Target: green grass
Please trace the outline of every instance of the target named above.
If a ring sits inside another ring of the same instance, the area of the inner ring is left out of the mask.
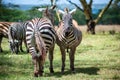
[[[120,34],[111,35],[107,34],[102,35],[102,34],[91,35],[85,34],[83,35],[83,39],[81,43],[78,47],[75,56],[75,73],[71,73],[70,71],[69,64],[69,59],[68,54],[67,52],[66,64],[65,73],[63,74],[60,72],[61,68],[61,58],[60,51],[57,45],[56,45],[54,53],[54,69],[55,73],[54,74],[50,74],[49,71],[49,61],[47,57],[44,70],[44,73],[42,77],[38,77],[38,78],[33,77],[33,65],[31,59],[31,55],[26,53],[21,53],[17,55],[15,54],[11,54],[11,52],[9,50],[9,46],[7,40],[8,39],[4,39],[2,45],[4,52],[2,53],[0,53],[0,80],[118,80],[116,79],[120,80]]]

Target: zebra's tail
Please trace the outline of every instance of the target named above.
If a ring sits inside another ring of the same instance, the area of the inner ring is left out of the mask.
[[[46,56],[46,49],[45,44],[41,36],[41,34],[37,28],[35,30],[35,39],[38,51],[39,51],[40,58],[42,62],[42,64],[44,64]]]

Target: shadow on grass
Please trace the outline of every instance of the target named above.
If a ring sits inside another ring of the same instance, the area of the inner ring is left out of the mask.
[[[120,33],[116,34],[116,39],[119,40],[120,40]]]
[[[21,67],[23,68],[26,64],[20,65],[22,63],[19,63],[17,66],[16,64],[15,62],[19,62],[19,59],[18,61],[14,61],[13,57],[10,56],[15,55],[17,54],[11,54],[10,51],[5,51],[1,53],[0,54],[0,80],[4,80],[5,78],[10,76],[12,74],[16,74],[14,75],[18,74],[21,75],[25,74],[23,75],[27,75],[30,73],[26,71],[20,71],[19,69],[21,69]],[[22,54],[24,56],[23,54],[28,54],[26,53],[20,53],[16,55],[20,55]],[[11,69],[14,68],[15,68],[17,69],[17,70],[12,69],[14,70]],[[18,65],[19,65],[21,66],[19,67],[18,67]],[[18,70],[17,68],[19,68]],[[16,56],[16,57],[17,57],[18,56]],[[15,60],[16,60],[16,59],[15,58]],[[28,74],[26,74],[26,73],[27,73]]]
[[[4,50],[3,52],[0,52],[1,55],[9,54],[12,53],[8,50]]]
[[[7,70],[8,71],[10,66],[14,66],[13,65],[9,57],[6,57],[6,55],[7,51],[1,54],[0,55],[0,78],[3,78],[8,76]],[[5,54],[4,55],[4,53],[5,53]]]
[[[47,76],[51,76],[62,77],[63,76],[76,74],[81,73],[91,75],[98,75],[97,72],[101,69],[94,67],[88,67],[84,68],[75,68],[75,72],[74,73],[69,70],[65,71],[63,72],[65,73],[57,72],[52,73],[54,74],[47,73],[46,72]]]

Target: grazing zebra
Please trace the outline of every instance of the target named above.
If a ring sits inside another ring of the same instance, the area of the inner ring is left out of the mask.
[[[72,15],[71,15],[76,9],[71,10],[73,11],[68,11],[68,10],[66,7],[64,11],[60,10],[58,10],[60,11],[58,12],[63,14],[62,19],[62,20],[59,24],[57,28],[55,28],[55,29],[57,33],[57,37],[56,42],[57,44],[60,48],[61,53],[62,57],[62,63],[61,72],[64,72],[65,65],[66,53],[65,49],[67,49],[67,52],[69,53],[70,65],[71,72],[72,71],[74,71],[74,57],[76,49],[76,48],[80,43],[82,39],[82,34],[77,25],[76,27],[72,21],[73,19],[72,20]],[[68,51],[69,50],[70,48],[70,51]]]
[[[10,50],[11,48],[12,53],[14,53],[18,54],[19,50],[19,45],[20,47],[21,52],[23,52],[22,45],[22,43],[23,39],[26,47],[27,48],[26,40],[25,35],[26,30],[26,26],[28,22],[27,21],[25,22],[20,22],[12,23],[10,27],[9,26],[8,35],[10,46]]]
[[[44,12],[44,17],[42,18],[37,18],[33,19],[30,21],[29,22],[27,26],[26,35],[26,39],[27,45],[29,49],[29,51],[32,56],[32,58],[34,66],[34,75],[35,77],[42,76],[43,70],[43,66],[45,59],[46,54],[49,50],[50,67],[49,70],[50,68],[50,72],[54,72],[53,69],[53,64],[52,66],[53,58],[53,52],[55,44],[56,39],[56,35],[55,31],[53,27],[53,21],[54,23],[53,17],[54,19],[53,13],[52,13],[54,8],[56,7],[54,6],[53,5],[52,9],[45,8],[47,9]]]
[[[3,50],[1,46],[2,41],[3,37],[8,38],[8,30],[11,24],[15,22],[0,22],[0,52],[3,52]]]

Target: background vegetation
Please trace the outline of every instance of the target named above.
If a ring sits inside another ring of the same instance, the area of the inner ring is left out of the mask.
[[[42,17],[42,13],[38,11],[37,10],[34,6],[31,10],[29,10],[24,11],[17,9],[15,9],[16,6],[12,6],[15,8],[13,9],[11,9],[6,6],[2,4],[0,7],[0,21],[11,21],[15,22],[22,21],[30,20],[36,17]],[[120,24],[120,6],[116,3],[112,4],[111,6],[106,12],[103,16],[104,17],[100,20],[99,24]],[[83,12],[79,10],[78,9],[74,15],[73,13],[73,18],[79,23],[77,24],[84,25],[86,24],[85,17]],[[56,15],[55,16],[55,23],[57,26],[58,22],[58,19]],[[96,18],[98,14],[97,12],[96,14],[91,15],[94,17],[92,18]],[[19,7],[18,5],[17,7]]]

